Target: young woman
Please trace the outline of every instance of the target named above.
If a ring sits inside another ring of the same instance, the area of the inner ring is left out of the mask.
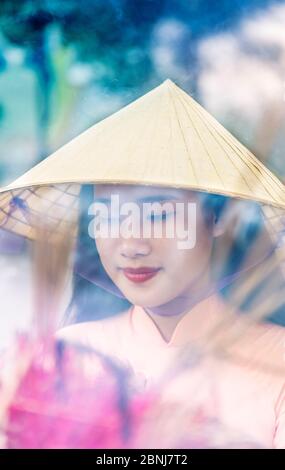
[[[107,307],[108,318],[97,320],[96,315],[102,302],[97,295],[97,306],[88,304],[88,291],[79,290],[76,281],[71,309],[75,323],[60,329],[58,336],[68,341],[77,342],[99,349],[115,358],[130,370],[136,383],[146,388],[164,381],[169,370],[177,371],[177,378],[163,387],[164,399],[185,406],[200,406],[221,422],[223,426],[257,446],[268,447],[285,447],[285,369],[284,360],[285,336],[283,328],[270,322],[251,322],[252,315],[258,316],[270,296],[284,280],[278,269],[271,270],[270,280],[265,278],[262,269],[268,267],[274,256],[274,248],[266,230],[259,204],[249,201],[238,201],[228,197],[194,191],[164,187],[104,184],[85,188],[80,199],[84,200],[76,266],[76,279],[89,279],[89,293],[95,292],[95,283],[107,296],[119,299],[119,307]],[[132,222],[139,216],[137,228],[143,229],[148,221],[153,230],[148,237],[141,231],[139,236],[115,229],[129,223],[127,212],[111,211],[113,196],[120,202],[120,209],[126,204],[134,204],[141,210],[132,215]],[[94,201],[105,205],[106,211],[86,221],[86,194],[95,196]],[[194,368],[181,368],[183,353],[188,346],[188,359],[193,360],[199,353],[199,359]],[[181,233],[192,244],[181,246]],[[143,203],[154,203],[153,210],[143,208]],[[154,237],[156,225],[161,226],[160,236]],[[109,224],[113,225],[113,233],[102,230]],[[270,308],[260,316],[272,314]],[[194,212],[183,210],[188,207],[195,208]],[[174,232],[166,232],[170,228],[176,227]],[[157,435],[151,444],[155,447],[155,443]],[[118,312],[124,305],[125,311]],[[94,234],[95,225],[99,230]]]
[[[101,350],[115,358],[131,371],[134,387],[160,386],[162,390],[162,400],[173,404],[174,411],[179,408],[189,425],[185,432],[191,434],[191,420],[187,421],[189,409],[201,410],[255,446],[272,447],[285,447],[284,328],[276,325],[278,308],[284,306],[284,275],[278,246],[284,229],[285,187],[261,162],[191,97],[169,79],[159,86],[84,132],[5,188],[0,189],[0,223],[3,228],[33,239],[38,239],[33,221],[39,216],[50,222],[55,231],[71,226],[70,241],[76,232],[69,223],[77,213],[78,192],[81,187],[82,213],[75,264],[74,295],[69,311],[69,322],[75,323],[61,329],[57,335],[69,341],[80,342]],[[149,445],[170,444],[159,436],[152,436]],[[157,204],[154,213],[142,210],[149,201]],[[182,429],[181,418],[173,423],[177,433]],[[85,207],[85,191],[92,196]],[[91,202],[90,218],[85,219]],[[147,232],[138,230],[147,224]],[[269,317],[271,322],[257,321]],[[158,237],[155,228],[162,228]]]

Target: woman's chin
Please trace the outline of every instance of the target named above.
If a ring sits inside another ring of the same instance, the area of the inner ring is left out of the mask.
[[[126,292],[125,290],[124,294],[128,301],[133,304],[139,306],[143,308],[153,308],[162,306],[170,300],[159,296],[155,292],[151,293],[143,293]]]
[[[169,288],[170,286],[165,283],[164,288],[161,284],[156,286],[156,279],[152,279],[144,283],[134,283],[127,279],[120,279],[120,282],[117,282],[118,287],[130,303],[145,308],[151,308],[158,307],[165,304],[169,302],[172,298],[169,294]],[[166,292],[168,295],[166,296]]]

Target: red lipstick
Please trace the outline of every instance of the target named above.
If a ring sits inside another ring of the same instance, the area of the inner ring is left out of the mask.
[[[135,283],[141,283],[146,281],[152,278],[157,274],[160,269],[161,268],[142,267],[140,268],[126,268],[122,269],[123,272],[126,277],[131,281]]]

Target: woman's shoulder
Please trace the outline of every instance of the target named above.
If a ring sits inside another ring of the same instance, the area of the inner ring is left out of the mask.
[[[249,321],[248,319],[243,318],[238,320],[235,327],[236,331],[228,348],[230,353],[251,365],[255,365],[265,371],[274,375],[278,375],[281,379],[285,380],[285,328],[276,324],[264,321],[260,322]]]
[[[94,346],[106,341],[114,340],[118,335],[119,331],[127,326],[130,308],[121,312],[111,316],[97,320],[85,322],[71,324],[58,329],[55,335],[57,339],[61,339],[65,341],[82,344],[90,346]]]
[[[269,320],[257,318],[254,313],[246,313],[233,308],[230,304],[223,299],[219,298],[216,310],[218,313],[215,319],[217,324],[216,333],[216,341],[214,340],[222,354],[232,360],[236,360],[242,364],[247,365],[251,367],[255,365],[258,368],[279,375],[285,379],[285,327],[269,321]]]

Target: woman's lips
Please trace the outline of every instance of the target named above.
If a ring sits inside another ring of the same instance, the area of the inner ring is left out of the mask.
[[[126,268],[122,270],[126,278],[135,283],[141,283],[146,281],[154,277],[160,270],[160,268],[136,268],[138,269],[132,268]]]

